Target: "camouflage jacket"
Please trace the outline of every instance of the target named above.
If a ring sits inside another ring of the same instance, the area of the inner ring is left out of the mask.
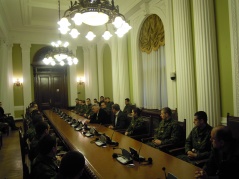
[[[56,162],[56,158],[48,157],[50,156],[45,156],[41,154],[39,154],[33,161],[32,165],[31,170],[30,178],[33,179],[54,179],[56,176],[58,171],[58,167]]]
[[[129,114],[132,113],[132,105],[131,104],[127,104],[127,106],[126,104],[123,110],[123,111],[125,114]]]
[[[191,149],[195,149],[197,153],[197,157],[198,159],[205,158],[209,157],[211,150],[211,146],[210,135],[212,128],[211,126],[207,124],[203,129],[197,128],[199,127],[194,127],[187,138],[185,144],[185,152],[187,155],[187,152],[193,150]]]
[[[163,120],[159,123],[159,127],[156,129],[155,128],[154,138],[157,139],[161,140],[163,142],[160,144],[176,144],[180,142],[182,138],[181,133],[181,129],[177,121],[171,118],[167,119],[169,120]]]
[[[141,133],[140,132],[142,133],[146,131],[145,130],[144,121],[142,117],[135,118],[133,117],[129,126],[127,130],[125,131],[129,133],[129,135]]]

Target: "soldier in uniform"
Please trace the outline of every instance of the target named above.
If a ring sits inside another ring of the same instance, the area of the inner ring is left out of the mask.
[[[144,125],[144,121],[142,117],[141,116],[141,110],[138,108],[133,108],[132,111],[132,117],[131,122],[125,133],[125,135],[129,136],[131,135],[142,134],[146,132],[146,127]]]
[[[190,163],[195,164],[195,160],[199,160],[208,158],[210,154],[211,150],[210,134],[212,129],[212,128],[207,122],[207,114],[203,111],[199,111],[194,114],[194,124],[195,126],[190,133],[186,140],[185,145],[185,153],[186,154],[177,156],[179,158]]]
[[[56,160],[57,144],[56,139],[55,137],[48,134],[49,135],[44,136],[39,142],[39,153],[37,156],[33,161],[31,168],[30,178],[33,179],[48,179],[55,178],[57,174],[58,170],[57,159]]]
[[[167,144],[179,144],[182,138],[181,133],[181,129],[178,123],[175,119],[172,118],[172,112],[170,108],[168,107],[166,107],[161,110],[161,115],[160,115],[162,119],[160,123],[159,122],[159,126],[156,130],[155,128],[154,139],[151,141],[147,142],[147,144],[153,147],[160,149],[160,146]]]
[[[131,105],[130,100],[131,99],[127,98],[125,100],[125,106],[123,110],[123,112],[127,115],[131,113],[132,111],[132,103]]]
[[[80,105],[80,101],[77,97],[75,100],[75,102],[76,104],[74,109],[72,111],[76,113],[80,113],[79,112],[81,106]]]
[[[90,98],[87,98],[86,101],[86,110],[84,116],[86,118],[90,119],[91,115],[93,115],[94,114],[92,110],[92,106]]]

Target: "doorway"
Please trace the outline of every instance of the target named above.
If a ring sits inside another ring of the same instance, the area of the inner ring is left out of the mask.
[[[49,49],[49,47],[44,47],[38,51],[35,55],[34,57],[32,67],[33,65],[34,85],[34,101],[37,103],[40,110],[51,109],[52,107],[63,108],[67,108],[68,106],[67,77],[67,67],[63,66],[64,67],[58,66],[47,66],[42,63],[42,60]]]

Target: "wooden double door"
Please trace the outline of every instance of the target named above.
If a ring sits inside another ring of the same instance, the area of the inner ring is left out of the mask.
[[[44,68],[38,67],[39,68],[34,68],[34,80],[35,100],[41,110],[49,109],[53,107],[64,108],[66,108],[68,104],[67,85],[67,79],[66,81],[67,72],[66,68],[61,67],[54,67],[50,68],[42,67]]]

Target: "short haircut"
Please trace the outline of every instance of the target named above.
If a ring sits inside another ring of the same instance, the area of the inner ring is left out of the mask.
[[[134,112],[135,113],[137,113],[137,116],[140,116],[142,111],[140,110],[142,109],[140,109],[136,107],[132,109]]]
[[[116,109],[114,110],[118,111],[120,110],[120,108],[119,104],[113,104],[112,107],[112,109]]]
[[[32,123],[35,127],[36,125],[36,124],[42,121],[43,121],[43,117],[42,114],[35,114],[32,118]]]
[[[131,100],[128,98],[124,99],[128,102]]]
[[[36,133],[36,135],[40,137],[44,132],[47,128],[48,129],[49,126],[48,123],[47,123],[43,121],[39,122],[38,122],[35,127]]]
[[[214,128],[215,132],[216,130],[215,134],[215,138],[220,141],[221,140],[222,140],[227,143],[230,143],[233,139],[232,133],[229,127],[227,126],[220,125]]]
[[[85,99],[91,101],[91,99],[89,98]]]
[[[56,147],[56,137],[52,136],[48,134],[49,135],[44,136],[39,142],[39,153],[44,154],[42,155],[46,155],[49,154],[52,150],[53,147]]]
[[[79,101],[79,98],[74,99],[78,101]]]
[[[203,111],[199,111],[195,113],[194,116],[197,116],[197,119],[201,120],[202,119],[206,124],[207,122],[207,116],[206,112]]]
[[[172,116],[172,110],[168,107],[164,107],[162,110],[163,112],[169,114],[167,115]]]
[[[75,177],[81,172],[82,172],[85,166],[85,159],[82,153],[81,153],[77,151],[70,151],[66,153],[62,158],[59,169],[59,174],[61,178],[73,179]]]
[[[92,107],[93,109],[93,107],[100,108],[98,104],[93,104]]]

